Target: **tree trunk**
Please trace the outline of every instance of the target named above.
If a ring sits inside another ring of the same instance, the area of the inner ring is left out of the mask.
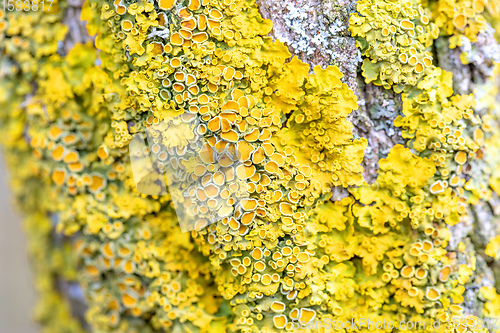
[[[47,332],[277,332],[295,328],[312,332],[326,322],[356,320],[446,322],[474,316],[491,325],[498,313],[500,239],[497,239],[500,202],[499,160],[500,114],[497,110],[500,47],[495,39],[495,3],[476,9],[467,29],[459,29],[459,14],[447,19],[446,2],[407,2],[410,20],[402,21],[398,10],[390,24],[372,12],[392,11],[380,3],[326,0],[298,1],[247,0],[130,2],[86,0],[54,3],[51,11],[13,12],[0,20],[1,79],[0,120],[7,163],[13,174],[12,186],[20,212],[24,214],[40,302],[35,315]],[[412,69],[415,80],[384,76],[386,69],[404,68],[412,61],[381,53],[376,50],[410,47],[396,38],[425,25],[425,15],[441,32],[423,44],[417,51],[419,63],[431,58],[424,70]],[[221,201],[223,189],[251,184]],[[211,199],[220,211],[205,217]],[[176,179],[178,169],[186,172],[194,181]],[[381,35],[382,27],[392,24],[396,33]],[[211,196],[217,174],[224,184]],[[209,148],[211,137],[224,145]],[[141,161],[153,155],[151,168]],[[232,184],[227,169],[237,174]],[[473,5],[457,3],[461,10]],[[204,159],[207,148],[213,157]],[[229,214],[220,213],[228,205]]]

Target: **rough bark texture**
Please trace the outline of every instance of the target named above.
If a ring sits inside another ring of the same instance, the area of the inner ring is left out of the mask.
[[[354,137],[364,137],[369,141],[363,164],[365,181],[372,183],[376,177],[379,159],[384,158],[393,145],[404,143],[399,129],[394,126],[394,119],[401,113],[402,107],[401,95],[382,87],[364,83],[361,74],[361,58],[354,39],[350,35],[348,28],[349,15],[356,10],[356,1],[329,0],[321,1],[289,1],[257,0],[263,17],[272,20],[274,28],[271,36],[286,43],[292,53],[313,67],[319,65],[323,67],[332,64],[337,65],[344,75],[343,81],[357,93],[359,109],[351,113],[350,120],[354,126]],[[495,285],[495,277],[500,271],[500,267],[484,254],[484,250],[490,238],[498,234],[498,225],[499,219],[495,216],[500,212],[499,199],[495,194],[489,202],[481,202],[473,207],[470,221],[449,228],[452,234],[448,250],[459,257],[459,263],[466,263],[468,257],[477,255],[477,268],[475,277],[466,285],[465,300],[465,314],[480,316],[483,303],[478,300],[478,291],[481,287]],[[472,46],[469,44],[453,49],[448,48],[448,39],[441,37],[435,42],[434,55],[438,66],[453,73],[454,91],[458,94],[471,94],[475,88],[479,88],[491,74],[492,64],[499,60],[500,50],[493,36],[494,30],[490,29],[477,37],[479,41]],[[468,54],[469,64],[464,65],[459,58],[464,51]],[[465,255],[456,250],[461,242],[466,244],[467,250]],[[333,200],[342,198],[339,190],[334,192]]]
[[[257,0],[262,16],[273,21],[273,28],[272,37],[286,43],[293,55],[308,63],[312,69],[316,65],[323,67],[336,64],[344,75],[343,80],[356,94],[358,98],[359,109],[352,112],[349,119],[353,124],[354,138],[363,137],[368,140],[368,147],[363,165],[365,169],[364,177],[370,183],[375,180],[378,160],[386,156],[390,147],[402,142],[398,129],[394,127],[393,120],[400,112],[402,107],[401,98],[392,92],[381,87],[370,84],[366,85],[358,73],[359,68],[362,60],[354,39],[350,35],[348,30],[350,14],[356,10],[356,2],[331,0],[323,1],[314,0],[286,1]]]

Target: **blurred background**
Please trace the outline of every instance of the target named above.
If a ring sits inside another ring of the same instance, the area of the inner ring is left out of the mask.
[[[11,333],[32,333],[37,332],[36,326],[32,320],[32,313],[35,302],[35,295],[32,283],[32,275],[29,266],[26,249],[26,238],[23,232],[20,215],[14,211],[7,182],[9,176],[0,153],[0,332]]]

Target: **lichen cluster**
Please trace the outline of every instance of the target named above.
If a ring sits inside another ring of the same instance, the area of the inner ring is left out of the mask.
[[[432,65],[433,59],[430,47],[434,39],[438,38],[439,30],[435,23],[430,21],[430,12],[428,8],[424,8],[420,1],[400,0],[402,1],[382,1],[378,2],[362,1],[357,4],[358,13],[354,13],[349,20],[350,30],[353,37],[357,37],[356,42],[361,51],[362,55],[366,57],[363,62],[363,74],[367,83],[371,82],[389,88],[393,85],[396,92],[401,92],[405,85],[414,85],[425,73],[427,68]]]
[[[484,17],[489,24],[490,25],[491,25],[494,30],[497,41],[499,41],[500,39],[499,20],[500,16],[500,2],[499,2],[495,0],[490,0],[492,1],[487,1],[485,4]]]
[[[500,190],[499,172],[488,166],[495,165],[498,110],[487,96],[496,94],[494,80],[487,95],[453,95],[451,75],[433,65],[431,47],[441,25],[419,1],[358,2],[358,13],[351,16],[351,29],[365,58],[362,69],[366,80],[403,94],[403,115],[395,120],[408,146],[396,145],[380,163],[375,184],[364,183],[361,164],[367,140],[354,138],[348,115],[359,107],[354,93],[341,80],[342,74],[336,66],[313,68],[291,56],[285,45],[266,36],[273,29],[270,21],[262,19],[253,0],[198,0],[122,1],[87,0],[81,14],[95,43],[76,44],[67,54],[62,47],[67,29],[62,22],[66,2],[54,4],[51,13],[0,12],[1,127],[17,200],[25,213],[41,294],[39,317],[48,332],[155,332],[280,332],[304,326],[297,331],[311,332],[316,321],[363,319],[386,321],[448,319],[462,315],[464,286],[475,271],[476,257],[458,260],[466,251],[462,242],[454,253],[447,248],[450,238],[449,227],[469,219],[468,206]],[[87,309],[84,321],[71,318],[71,309],[80,298],[62,299],[66,285],[82,293]],[[348,188],[347,198],[331,202],[333,186]],[[498,299],[488,293],[485,314],[493,317]],[[493,239],[486,253],[494,256],[499,249]]]
[[[328,200],[331,187],[361,184],[361,162],[366,140],[352,140],[352,125],[345,119],[357,105],[355,96],[340,80],[342,75],[337,68],[316,68],[314,76],[308,74],[308,66],[295,59],[285,64],[290,55],[285,46],[264,36],[271,30],[271,22],[260,19],[255,4],[246,1],[133,3],[88,1],[83,9],[82,18],[87,21],[89,34],[96,34],[95,44],[77,45],[66,55],[55,46],[42,61],[33,53],[26,56],[36,67],[23,71],[19,64],[29,63],[13,51],[11,68],[21,71],[22,81],[28,88],[20,93],[17,101],[4,98],[9,110],[18,110],[21,119],[5,114],[5,128],[16,127],[21,142],[27,142],[27,159],[32,166],[25,172],[44,181],[43,194],[51,201],[43,211],[33,209],[41,223],[52,218],[56,224],[53,232],[62,236],[66,245],[52,249],[73,258],[68,267],[74,280],[77,270],[88,308],[85,321],[96,331],[145,331],[163,329],[200,331],[239,330],[249,331],[291,325],[293,321],[307,323],[326,310],[310,296],[310,279],[320,279],[320,269],[311,265],[317,261],[304,233],[309,220]],[[127,149],[133,136],[147,133],[155,138],[159,160],[165,154],[172,157],[172,149],[194,148],[196,166],[190,172],[200,191],[196,202],[175,201],[176,196],[189,195],[189,190],[179,185],[181,193],[171,192],[166,196],[147,195],[137,190],[129,158],[138,152]],[[186,211],[202,212],[206,209],[223,211],[217,223],[200,230],[208,222],[198,217],[191,221],[198,229],[189,234],[181,233],[172,205],[181,202]],[[221,206],[206,200],[214,192],[223,192],[224,184],[235,178],[242,180],[245,196]],[[22,34],[11,27],[17,22],[13,18],[5,25],[4,46]],[[58,323],[59,327],[68,329],[73,323],[67,320]],[[4,83],[14,85],[19,78],[5,77]],[[200,151],[188,143],[201,142]],[[60,25],[61,16],[51,22]],[[164,124],[176,126],[158,130]],[[20,153],[12,148],[12,157]],[[26,180],[23,174],[14,179]]]
[[[490,3],[490,1],[475,0],[473,1],[455,1],[441,0],[431,4],[432,11],[436,24],[441,30],[443,35],[449,36],[450,48],[454,48],[463,44],[463,38],[466,38],[473,43],[477,42],[477,35],[484,32],[487,28],[487,21],[483,14],[489,10],[484,7]]]
[[[188,183],[197,189],[196,197],[190,194],[191,187],[176,178],[169,186],[172,201],[183,205],[185,210],[194,212],[191,224],[197,226],[209,225],[204,229],[197,228],[185,242],[196,244],[197,248],[209,262],[216,288],[231,310],[219,310],[230,318],[224,325],[229,331],[259,331],[266,328],[291,326],[293,321],[306,323],[313,320],[321,305],[310,301],[309,280],[320,275],[319,268],[313,269],[314,254],[306,245],[305,228],[316,207],[328,199],[331,186],[361,184],[362,151],[366,145],[364,140],[352,140],[351,125],[346,120],[349,113],[357,107],[355,96],[340,80],[341,74],[336,68],[316,69],[314,75],[308,76],[308,67],[297,60],[284,64],[290,54],[282,44],[265,37],[272,25],[258,16],[256,7],[252,2],[195,3],[165,3],[158,6],[130,4],[124,16],[115,16],[112,7],[104,3],[101,17],[105,20],[97,39],[109,37],[109,26],[117,42],[110,49],[105,42],[95,44],[104,52],[110,54],[119,49],[130,68],[119,81],[127,91],[121,98],[124,112],[114,116],[115,121],[130,124],[129,133],[145,130],[156,145],[152,149],[160,161],[177,157],[171,148],[186,149],[194,168],[181,168],[194,180]],[[157,312],[158,319],[151,322],[155,329],[165,328],[182,323],[184,330],[190,320],[199,330],[207,330],[207,324],[218,325],[223,320],[210,316],[205,323],[197,319],[199,315],[182,316],[176,311],[160,311],[177,303],[164,296],[167,288],[146,298],[151,306],[145,313]],[[233,200],[218,203],[212,198],[231,188],[234,178],[244,181],[247,189]],[[294,115],[283,129],[287,114],[295,110]],[[131,139],[128,133],[120,131],[124,142]],[[172,137],[187,138],[187,142],[172,141]],[[215,209],[220,221],[213,225]],[[159,170],[168,167],[158,161]],[[200,307],[209,307],[204,300]],[[182,196],[191,198],[183,203]],[[216,310],[218,304],[209,304]]]
[[[410,202],[422,204],[412,215],[411,228],[426,237],[431,236],[435,229],[446,234],[450,227],[459,223],[467,223],[472,218],[469,213],[469,206],[490,199],[492,191],[498,192],[496,169],[498,152],[495,134],[498,130],[498,111],[493,100],[497,94],[495,75],[480,89],[469,95],[454,95],[452,75],[430,62],[419,78],[403,86],[394,80],[384,84],[378,80],[373,83],[402,92],[403,114],[395,119],[394,124],[402,129],[402,136],[416,155],[431,163],[432,170],[425,180],[421,194],[410,198]],[[427,318],[450,320],[463,299],[464,284],[468,282],[475,269],[476,256],[471,252],[467,263],[458,265],[447,260],[459,257],[459,253],[465,251],[465,244],[460,243],[456,249],[447,247],[450,235],[444,235],[443,240],[436,242],[431,239],[425,239],[426,244],[433,244],[433,249],[437,255],[431,256],[443,267],[439,274],[431,274],[420,286],[425,288],[427,298],[439,300],[438,306],[427,312]],[[450,48],[461,45],[459,41],[465,35],[472,42],[476,42],[476,35],[486,30],[486,24],[481,15],[483,3],[478,1],[460,3],[440,1],[437,9],[432,6],[431,24],[441,28],[440,35],[451,36]],[[359,32],[364,31],[359,22],[371,22],[372,26],[382,27],[383,23],[373,18],[375,8],[392,6],[391,2],[375,5],[368,1],[358,2],[358,11],[365,16],[352,15],[350,28],[362,50],[377,50],[381,39]],[[443,279],[458,287],[453,295],[445,295],[439,291],[450,290],[439,286]],[[490,302],[496,299],[490,295],[486,297],[484,317],[494,317]],[[381,61],[373,53],[365,52],[364,64]],[[496,237],[485,251],[487,255],[496,256]],[[373,81],[374,74],[363,70],[366,82]],[[414,246],[409,253],[422,253],[423,245],[416,251]],[[462,8],[474,5],[475,11]],[[369,191],[360,187],[360,193]],[[374,75],[383,75],[381,70]],[[383,169],[382,160],[379,167]],[[413,270],[405,269],[413,274]]]
[[[35,286],[40,300],[35,310],[35,317],[43,326],[45,332],[83,332],[82,326],[77,319],[72,316],[69,305],[76,300],[71,297],[65,297],[61,292],[63,288],[77,288],[77,273],[75,269],[78,258],[70,251],[71,245],[69,240],[53,232],[51,214],[56,209],[51,200],[44,200],[51,186],[49,175],[39,163],[30,144],[30,140],[25,125],[36,117],[33,112],[43,115],[44,110],[33,108],[28,113],[26,99],[34,98],[32,82],[37,79],[44,65],[51,62],[58,50],[58,45],[63,39],[68,28],[61,23],[66,4],[54,1],[51,11],[45,13],[36,11],[25,13],[0,11],[0,109],[0,127],[3,134],[1,140],[5,160],[11,167],[12,189],[19,209],[25,212],[25,228],[30,241],[28,250],[32,258],[32,267],[36,277]]]

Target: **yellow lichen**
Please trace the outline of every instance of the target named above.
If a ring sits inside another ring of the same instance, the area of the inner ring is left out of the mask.
[[[368,1],[361,1],[357,3],[357,13],[352,14],[349,21],[349,29],[361,51],[362,55],[366,57],[363,62],[363,74],[367,83],[371,82],[389,88],[393,86],[396,92],[401,92],[405,85],[415,85],[418,79],[422,77],[432,65],[433,59],[430,47],[439,34],[439,30],[435,24],[430,21],[430,10],[424,7],[421,2],[416,0],[402,0],[400,1],[383,1],[379,4]]]
[[[424,4],[415,0],[375,4],[360,0],[350,28],[365,58],[363,65],[365,80],[403,93],[403,115],[396,120],[408,147],[396,144],[380,162],[375,184],[363,183],[361,161],[368,141],[354,138],[348,115],[358,107],[355,95],[342,81],[338,67],[316,67],[310,76],[308,65],[292,57],[285,45],[268,37],[272,22],[262,19],[253,0],[113,1],[88,0],[81,13],[96,44],[75,45],[69,53],[56,52],[66,30],[61,25],[63,2],[52,15],[29,14],[27,20],[44,33],[22,24],[21,13],[5,24],[0,15],[2,61],[4,89],[0,93],[9,164],[16,166],[13,183],[19,202],[25,206],[38,258],[44,296],[40,318],[46,321],[55,305],[60,306],[48,330],[57,324],[74,333],[81,329],[59,294],[50,289],[57,277],[81,284],[88,307],[86,319],[92,330],[101,332],[168,331],[213,332],[269,332],[314,324],[318,320],[348,320],[358,315],[371,320],[428,320],[462,312],[464,284],[474,276],[475,256],[460,262],[446,250],[451,235],[447,227],[467,220],[467,205],[489,198],[491,188],[498,191],[496,171],[483,169],[479,178],[469,176],[488,161],[494,160],[493,109],[480,116],[474,112],[479,103],[493,104],[470,95],[453,95],[450,74],[434,66],[430,49],[439,32]],[[332,203],[332,186],[347,187],[348,196]],[[64,247],[55,246],[54,234],[63,239]],[[466,251],[463,242],[456,251]]]
[[[447,226],[469,221],[467,206],[489,198],[492,192],[486,185],[492,171],[487,167],[480,171],[485,159],[495,156],[494,150],[488,151],[484,138],[490,138],[492,110],[480,116],[475,112],[478,108],[474,95],[453,95],[451,75],[430,63],[421,76],[414,79],[397,82],[393,80],[384,84],[380,79],[376,82],[378,70],[367,70],[367,64],[374,63],[378,66],[384,66],[384,58],[377,58],[373,55],[379,48],[375,47],[379,38],[370,27],[383,27],[383,23],[372,14],[381,10],[368,1],[358,2],[358,10],[363,16],[351,15],[350,28],[365,56],[363,74],[367,80],[402,93],[403,115],[396,118],[394,124],[402,129],[403,137],[418,156],[424,157],[431,167],[430,171],[417,187],[417,179],[412,181],[417,191],[412,190],[409,203],[395,201],[392,197],[401,193],[408,199],[408,189],[391,189],[390,183],[381,182],[383,173],[379,173],[375,189],[362,187],[356,190],[358,198],[371,198],[364,204],[375,203],[358,209],[368,217],[363,225],[379,232],[388,230],[385,224],[391,216],[391,203],[405,214],[398,219],[403,222],[407,213],[411,220],[411,228],[422,233],[405,254],[406,263],[400,276],[417,279],[411,284],[400,284],[408,289],[408,295],[395,294],[396,299],[404,306],[412,306],[420,313],[427,313],[422,300],[439,301],[445,310],[454,311],[460,307],[452,303],[463,303],[463,286],[471,277],[475,268],[475,257],[471,256],[468,262],[452,269],[456,263],[446,258]],[[452,319],[428,312],[426,318],[442,318],[444,322]],[[460,29],[465,28],[465,23],[455,10],[456,23],[461,25]],[[430,280],[428,276],[436,276],[437,271],[443,285],[437,286],[435,280]],[[386,272],[381,280],[390,282],[391,276]],[[411,21],[404,21],[405,27],[412,29]],[[386,163],[381,159],[380,166],[382,172]],[[455,290],[447,289],[444,285],[455,286]],[[393,3],[381,7],[392,9]],[[419,263],[425,264],[420,269],[414,266]],[[436,25],[443,26],[442,22],[436,19]],[[465,251],[463,243],[458,251]],[[440,234],[443,239],[432,239]],[[430,47],[433,39],[427,39]],[[431,274],[425,273],[429,267]],[[380,214],[374,219],[377,210]],[[392,63],[398,64],[395,58]],[[376,198],[381,198],[378,204]],[[474,32],[467,30],[470,35]]]
[[[487,28],[487,22],[484,16],[485,6],[490,1],[476,0],[457,0],[440,0],[435,3],[430,2],[433,15],[432,19],[439,28],[442,35],[450,36],[450,48],[463,45],[463,37],[467,38],[472,43],[477,42],[477,34],[484,32]]]

